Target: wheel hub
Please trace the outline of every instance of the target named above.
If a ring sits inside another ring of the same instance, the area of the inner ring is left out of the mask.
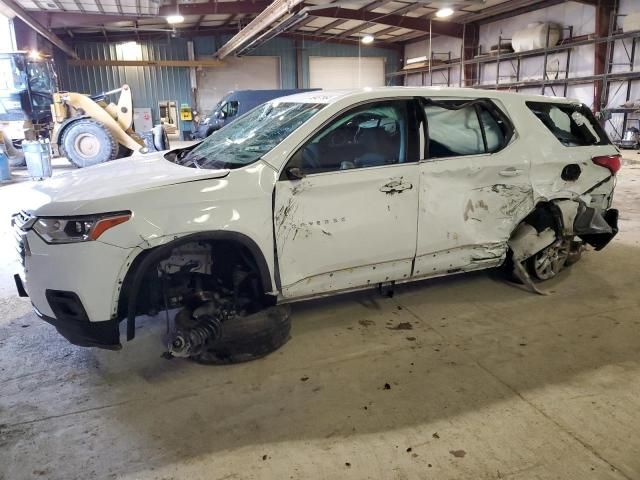
[[[566,263],[569,255],[570,243],[568,240],[559,240],[535,255],[534,268],[536,276],[541,280],[547,280],[556,276],[562,269]]]
[[[100,149],[100,144],[99,140],[95,135],[88,133],[82,133],[75,139],[74,144],[75,149],[78,154],[82,157],[88,159],[93,157],[97,155]]]

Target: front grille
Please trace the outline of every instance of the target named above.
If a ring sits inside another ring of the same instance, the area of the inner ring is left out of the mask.
[[[35,221],[35,217],[24,211],[20,211],[12,216],[12,223],[15,242],[15,247],[22,265],[24,268],[26,251],[25,239],[26,231],[32,227]]]
[[[13,230],[15,241],[15,248],[18,254],[21,263],[24,268],[25,262],[25,254],[26,254],[24,238],[25,233],[14,225],[14,232]]]

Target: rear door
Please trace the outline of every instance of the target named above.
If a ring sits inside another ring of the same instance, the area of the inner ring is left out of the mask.
[[[420,201],[417,248],[414,275],[418,277],[439,275],[494,266],[501,262],[506,251],[506,242],[516,226],[532,208],[533,196],[529,176],[529,155],[515,154],[513,126],[508,118],[496,104],[489,100],[471,101],[467,99],[441,101],[426,98],[424,105],[428,139],[426,156],[420,163]]]
[[[412,99],[379,101],[351,107],[318,130],[290,159],[276,185],[274,211],[274,223],[280,286],[285,299],[313,296],[328,292],[372,286],[378,283],[410,278],[416,245],[416,227],[418,212],[418,128],[416,102]]]

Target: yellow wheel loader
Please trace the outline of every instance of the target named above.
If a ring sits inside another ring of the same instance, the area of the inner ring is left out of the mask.
[[[58,91],[56,76],[51,59],[31,52],[0,53],[0,126],[0,144],[8,155],[13,166],[21,166],[25,160],[18,147],[22,139],[34,139],[38,137],[50,137],[52,147],[78,167],[84,167],[131,155],[135,151],[142,153],[169,149],[168,137],[161,126],[155,126],[151,132],[136,133],[133,129],[133,111],[131,90],[127,84],[118,89],[92,96],[71,92]],[[120,93],[117,104],[106,101],[106,97]]]
[[[133,112],[131,91],[128,85],[124,85],[120,88],[94,96],[89,96],[72,92],[57,92],[53,94],[53,103],[51,107],[53,122],[51,137],[52,144],[57,145],[61,156],[65,156],[70,162],[79,167],[89,166],[115,159],[129,156],[135,151],[142,153],[169,149],[167,134],[161,126],[157,126],[150,132],[146,132],[140,135],[133,131]],[[120,94],[117,104],[105,102],[106,96]]]

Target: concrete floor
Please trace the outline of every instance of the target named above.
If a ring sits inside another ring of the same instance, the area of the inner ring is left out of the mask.
[[[26,195],[24,183],[0,188],[0,262],[4,278],[0,285],[0,480],[41,478],[54,479],[334,479],[640,479],[640,300],[640,165],[626,165],[619,174],[616,202],[621,211],[621,234],[603,252],[593,252],[546,286],[552,295],[540,297],[501,282],[488,272],[459,276],[402,287],[391,300],[372,294],[352,295],[295,305],[292,338],[281,350],[264,359],[234,366],[207,367],[176,359],[169,361],[160,357],[161,320],[141,323],[138,337],[117,353],[73,347],[30,313],[28,302],[14,297],[8,282],[7,213],[18,208],[20,195]]]

